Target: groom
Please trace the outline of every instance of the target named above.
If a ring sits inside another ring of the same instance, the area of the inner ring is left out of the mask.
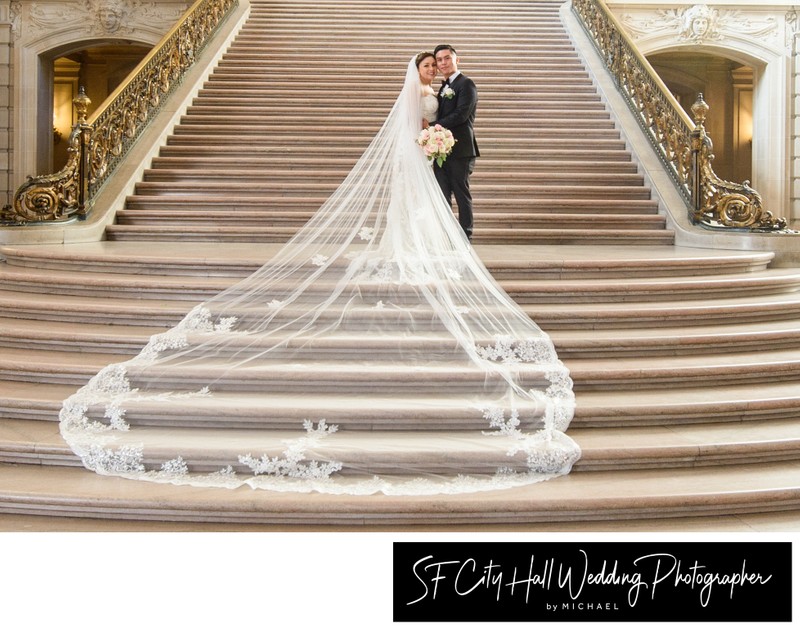
[[[439,124],[450,130],[457,141],[451,153],[441,167],[435,165],[434,170],[436,178],[446,199],[450,202],[454,194],[458,208],[459,222],[468,238],[472,240],[473,222],[472,199],[469,184],[469,178],[472,173],[476,157],[480,156],[473,130],[473,126],[478,98],[477,89],[473,81],[458,71],[458,57],[454,47],[443,44],[436,47],[434,52],[437,68],[443,75],[444,80],[438,94],[438,119],[430,124]]]

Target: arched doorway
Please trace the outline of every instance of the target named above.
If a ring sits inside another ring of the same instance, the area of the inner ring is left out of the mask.
[[[49,157],[49,165],[41,164],[40,167],[48,167],[42,172],[55,172],[65,165],[68,155],[66,141],[72,128],[77,121],[72,101],[78,93],[79,87],[83,87],[92,102],[89,111],[90,115],[119,86],[151,49],[146,46],[131,44],[99,44],[64,53],[51,60],[51,71],[47,73],[53,77],[50,89],[52,96],[52,137],[53,145]]]
[[[714,170],[722,178],[738,182],[753,179],[753,111],[754,67],[718,55],[681,51],[673,51],[649,55],[648,60],[678,101],[691,117],[691,107],[699,93],[703,93],[704,98],[711,108],[706,123],[706,128],[714,143]]]

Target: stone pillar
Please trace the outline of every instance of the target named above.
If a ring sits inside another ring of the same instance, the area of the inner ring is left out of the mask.
[[[11,2],[3,0],[0,4],[0,206],[10,203],[13,192],[11,178],[11,158],[13,150],[12,141],[12,98],[11,89],[13,36],[12,31],[12,19]]]
[[[800,32],[798,32],[798,18],[796,13],[790,12],[788,21],[790,25],[791,51],[790,74],[791,103],[790,110],[792,123],[791,128],[790,165],[790,202],[792,222],[792,226],[796,229],[800,228]]]

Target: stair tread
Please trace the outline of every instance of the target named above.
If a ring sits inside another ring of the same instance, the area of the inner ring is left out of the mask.
[[[744,296],[737,298],[699,299],[658,302],[591,303],[572,302],[564,304],[539,302],[534,305],[523,305],[523,310],[529,313],[536,320],[536,315],[550,319],[556,315],[584,316],[592,314],[611,317],[615,315],[641,316],[675,316],[682,314],[688,317],[694,312],[715,312],[723,314],[737,310],[745,314],[758,310],[767,311],[782,307],[800,307],[800,295],[796,291],[783,294]],[[170,299],[143,299],[120,297],[113,300],[93,299],[80,296],[59,296],[59,305],[66,309],[85,307],[87,312],[92,309],[122,313],[129,310],[133,312],[157,312],[163,310],[187,313],[190,307],[186,302],[195,303],[200,301],[191,296],[188,300]],[[1,291],[0,304],[13,304],[34,306],[52,304],[52,296],[18,291]],[[693,321],[686,321],[686,325],[691,325]]]
[[[774,258],[774,253],[758,251],[725,251],[674,246],[649,247],[595,247],[588,249],[581,246],[531,246],[507,244],[477,244],[475,250],[487,266],[509,266],[529,268],[553,267],[557,268],[590,267],[613,265],[623,268],[640,265],[657,268],[666,265],[685,267],[699,265],[725,269],[741,261],[755,261],[766,264]],[[34,261],[49,260],[99,261],[112,263],[131,259],[166,264],[178,261],[196,265],[211,264],[263,264],[282,248],[284,244],[221,243],[213,248],[189,242],[175,241],[171,243],[131,243],[110,241],[49,246],[44,248],[26,246],[0,245],[0,255],[13,258],[29,258]]]
[[[557,346],[603,345],[636,344],[649,341],[673,341],[677,344],[686,345],[694,341],[706,341],[710,344],[724,340],[745,340],[749,337],[770,336],[780,338],[793,337],[800,334],[800,320],[755,322],[750,324],[736,324],[683,327],[660,327],[656,329],[556,330],[548,334]],[[144,343],[150,336],[164,331],[166,327],[147,325],[129,325],[94,323],[90,326],[77,322],[48,322],[0,317],[0,336],[6,337],[14,335],[27,336],[32,339],[63,338],[110,340],[121,339]],[[355,341],[363,342],[365,337],[354,331],[343,331],[326,336],[325,342],[336,346],[340,344],[344,346]],[[395,336],[388,334],[381,338],[381,342],[393,346],[399,340],[408,340],[406,335],[399,333]],[[432,341],[450,341],[451,337],[440,334],[430,333],[418,335]]]
[[[572,293],[613,294],[621,293],[634,296],[638,293],[691,291],[698,292],[744,290],[750,287],[766,286],[776,289],[783,285],[789,287],[800,286],[800,270],[786,269],[772,269],[744,274],[695,275],[686,277],[553,279],[507,279],[498,281],[505,291],[519,299],[542,294],[565,296]],[[118,272],[108,274],[101,271],[87,271],[78,276],[68,272],[61,273],[24,267],[0,267],[0,280],[8,286],[13,282],[20,283],[28,287],[57,285],[67,290],[72,286],[84,292],[93,288],[109,290],[124,288],[148,293],[164,289],[189,291],[194,290],[218,292],[228,288],[236,278],[212,276],[149,276],[141,274]],[[316,282],[313,291],[319,293],[334,289],[335,282]],[[360,281],[356,284],[364,289],[381,286],[380,282]],[[289,279],[283,284],[291,284],[293,280]]]
[[[800,425],[788,420],[772,420],[749,425],[732,425],[728,423],[683,426],[679,428],[663,427],[630,427],[623,434],[597,429],[573,429],[569,434],[581,444],[582,456],[576,470],[586,469],[599,460],[614,459],[622,468],[628,460],[662,456],[700,461],[703,456],[718,456],[721,460],[773,448],[791,454],[800,450]],[[392,457],[394,453],[434,454],[457,441],[462,452],[495,452],[498,447],[481,441],[470,441],[450,430],[445,431],[405,432],[367,431],[339,431],[328,439],[332,442],[325,452],[363,449],[374,440],[391,440],[392,446],[383,457]],[[217,445],[220,452],[280,452],[285,449],[285,440],[297,437],[297,431],[286,430],[262,431],[250,429],[195,428],[186,437],[184,458],[217,455],[213,452]],[[4,420],[0,428],[0,460],[16,453],[44,460],[58,456],[56,463],[79,461],[61,437],[57,424],[28,420]],[[156,445],[174,440],[174,430],[140,427],[136,429],[136,435]]]
[[[166,493],[160,484],[137,483],[118,478],[107,478],[81,469],[0,465],[0,505],[23,500],[31,513],[38,509],[60,515],[112,515],[130,518],[139,515],[177,520],[202,518],[211,522],[295,522],[298,518],[305,521],[351,523],[386,522],[389,513],[394,524],[404,521],[430,523],[445,517],[451,525],[466,517],[474,522],[476,508],[484,515],[482,522],[506,522],[511,515],[533,521],[561,516],[573,519],[593,513],[659,516],[666,508],[673,508],[672,515],[685,515],[734,509],[745,510],[750,506],[788,503],[796,499],[800,482],[800,463],[783,463],[741,466],[693,468],[683,470],[625,471],[580,473],[518,488],[513,491],[482,492],[475,495],[438,495],[435,502],[415,497],[313,495],[300,503],[292,493],[183,487],[177,492]]]
[[[743,407],[752,406],[785,405],[797,411],[800,406],[800,390],[795,383],[765,383],[758,386],[757,390],[748,385],[719,385],[707,390],[699,388],[687,388],[675,391],[643,388],[630,391],[581,391],[576,394],[577,405],[576,418],[598,413],[603,410],[618,413],[661,409],[667,413],[662,420],[670,422],[668,412],[683,408],[711,409],[727,405]],[[77,391],[76,385],[53,383],[17,383],[0,380],[0,399],[6,404],[13,400],[21,409],[35,401],[38,405],[55,410],[60,409],[62,401]],[[203,398],[202,406],[225,405],[228,398],[236,399],[245,407],[247,399],[254,408],[259,408],[258,397],[239,392],[232,394],[222,391],[209,398]],[[318,407],[321,413],[326,409],[332,410],[336,399],[326,395],[311,394],[303,397],[303,403],[306,408]],[[287,409],[297,409],[297,396],[272,393],[269,397],[270,405],[281,405]],[[376,399],[362,401],[365,405],[376,404]],[[714,417],[706,415],[703,422],[707,422]],[[412,399],[404,399],[405,404]]]
[[[661,356],[655,365],[651,357],[627,356],[608,358],[565,358],[564,362],[576,384],[589,382],[596,378],[615,379],[636,378],[643,379],[672,378],[685,388],[704,385],[737,373],[754,380],[757,374],[764,375],[775,369],[797,374],[800,369],[800,358],[795,347],[784,350],[757,351],[677,356]],[[479,366],[453,365],[451,361],[428,360],[423,364],[407,365],[377,357],[367,363],[361,357],[354,363],[339,355],[306,360],[296,359],[291,363],[283,363],[284,359],[275,359],[230,372],[230,379],[252,382],[271,378],[328,382],[364,379],[373,382],[396,383],[398,374],[408,375],[407,382],[422,379],[432,384],[434,379],[455,380],[458,375],[468,376],[484,372]],[[93,351],[82,352],[69,350],[55,353],[45,349],[3,348],[3,355],[0,359],[0,371],[17,371],[47,374],[56,370],[92,376],[104,366],[121,361],[117,355]],[[162,372],[174,372],[174,379],[190,381],[208,378],[226,364],[224,357],[206,363],[201,367],[186,365],[164,367]],[[536,374],[541,373],[541,368],[520,363],[518,369],[521,374],[531,370]],[[699,384],[690,380],[697,372],[709,374]]]

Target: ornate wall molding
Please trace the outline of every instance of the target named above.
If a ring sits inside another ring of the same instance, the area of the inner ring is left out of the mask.
[[[21,5],[18,1],[12,4],[18,5],[15,10],[18,17],[14,28],[16,37],[24,44],[29,44],[63,31],[74,33],[78,31],[89,37],[132,37],[141,32],[152,33],[163,33],[173,24],[188,6],[189,2],[143,2],[139,0],[69,0],[61,2],[52,0]]]
[[[666,32],[672,33],[678,41],[699,44],[721,41],[734,35],[744,35],[772,42],[779,39],[779,20],[774,16],[758,16],[739,10],[717,9],[705,4],[696,4],[688,7],[668,9],[657,9],[648,15],[635,15],[628,13],[622,15],[621,22],[635,40]]]

